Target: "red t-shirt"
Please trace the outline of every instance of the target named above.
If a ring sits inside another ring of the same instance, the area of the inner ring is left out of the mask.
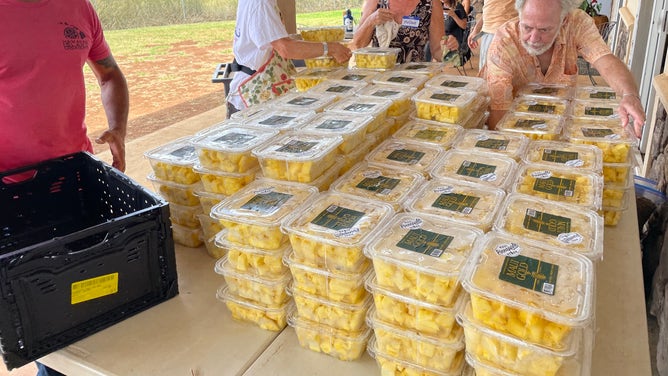
[[[110,53],[98,18],[89,0],[42,0],[38,2],[24,2],[17,0],[0,0],[0,171],[11,169],[82,150],[92,151],[92,145],[86,134],[85,117],[85,89],[83,67],[87,59],[95,61],[108,57]]]

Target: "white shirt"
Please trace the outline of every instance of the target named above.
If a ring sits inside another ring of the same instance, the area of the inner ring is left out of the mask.
[[[263,0],[259,1],[249,0],[240,0],[238,4],[236,25],[233,44],[233,52],[237,62],[254,70],[259,68],[272,56],[272,49],[271,42],[289,36],[281,19],[277,0]],[[238,89],[242,81],[248,78],[247,74],[240,71],[235,73],[231,82],[227,100],[238,109],[242,109],[246,107],[238,93]]]

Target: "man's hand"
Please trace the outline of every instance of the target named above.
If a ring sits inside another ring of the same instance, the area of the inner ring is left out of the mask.
[[[113,160],[112,166],[122,172],[124,172],[126,168],[125,149],[125,135],[121,132],[109,129],[105,131],[94,141],[98,144],[108,143],[109,145]]]
[[[637,138],[641,138],[643,127],[646,120],[646,116],[638,95],[634,93],[626,93],[622,95],[618,110],[622,124],[624,127],[628,126],[629,120],[629,115],[633,120],[633,130]]]

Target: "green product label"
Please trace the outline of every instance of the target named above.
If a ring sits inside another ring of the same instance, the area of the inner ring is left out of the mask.
[[[336,86],[332,86],[327,89],[326,92],[340,93],[344,93],[349,91],[354,88],[351,86],[338,85]]]
[[[399,83],[406,83],[411,81],[415,78],[410,77],[400,76],[393,76],[395,77],[390,77],[388,80],[388,82]]]
[[[556,110],[556,106],[555,105],[535,104],[531,104],[533,105],[529,105],[527,110],[530,112],[541,113],[554,114]]]
[[[598,138],[604,138],[614,134],[614,133],[611,129],[607,128],[582,128],[582,132],[585,137]]]
[[[309,97],[305,97],[301,96],[290,100],[286,103],[293,105],[300,106],[309,106],[318,101],[318,99]]]
[[[294,154],[298,154],[303,153],[311,149],[319,143],[315,142],[309,142],[297,140],[291,140],[286,144],[277,149],[278,152],[282,152]]]
[[[480,178],[484,175],[494,173],[496,169],[496,166],[479,163],[468,161],[464,161],[460,166],[457,172],[458,175],[467,176],[476,178]]]
[[[259,122],[259,124],[272,126],[279,125],[283,125],[287,124],[295,119],[296,119],[296,117],[273,115],[268,118],[263,120]]]
[[[534,129],[538,126],[543,125],[545,125],[545,121],[532,119],[521,119],[517,121],[516,122],[514,126],[515,128],[526,129]]]
[[[565,151],[550,149],[544,149],[541,158],[543,161],[564,164],[567,162],[576,160],[579,158],[579,154],[577,152]]]
[[[427,65],[417,64],[413,64],[415,65],[410,65],[405,67],[404,69],[407,70],[417,70],[424,69],[428,67]]]
[[[513,257],[506,257],[502,265],[499,275],[499,279],[531,290],[540,292],[549,295],[555,295],[556,284],[559,266],[528,257],[520,255]]]
[[[432,99],[439,100],[445,102],[454,102],[461,96],[459,95],[447,93],[435,93],[437,94],[432,94],[430,98]]]
[[[391,178],[383,176],[373,177],[374,178],[369,177],[365,178],[355,186],[358,188],[363,189],[385,195],[390,194],[395,187],[400,183],[400,179]]]
[[[589,98],[594,99],[606,99],[604,100],[616,99],[616,94],[615,92],[607,91],[597,91],[590,93],[590,94]]]
[[[523,224],[524,228],[541,233],[553,236],[557,236],[563,233],[570,233],[571,229],[571,219],[569,218],[542,212],[531,209],[527,209]]]
[[[360,81],[365,79],[366,75],[354,74],[349,74],[342,77],[343,80],[356,81]]]
[[[413,229],[408,231],[405,235],[396,245],[398,247],[415,252],[438,258],[442,255],[454,238],[454,237],[433,232],[421,229]]]
[[[425,153],[418,151],[406,149],[393,150],[388,156],[387,159],[404,163],[412,165],[418,163],[424,157]]]
[[[485,140],[480,140],[476,142],[475,146],[477,147],[495,150],[507,150],[507,148],[509,144],[509,140],[497,139],[487,139]]]
[[[279,192],[272,191],[270,192],[255,194],[251,199],[241,206],[242,209],[264,214],[270,214],[279,210],[293,195]]]
[[[606,117],[611,116],[614,114],[614,110],[612,108],[608,107],[592,107],[586,106],[584,112],[585,115],[594,116],[599,116]]]
[[[359,220],[365,216],[365,213],[335,205],[330,205],[327,209],[323,210],[320,214],[311,221],[310,223],[334,230],[351,229]]]
[[[315,127],[316,129],[339,130],[343,129],[347,126],[353,122],[349,120],[333,119],[328,119],[323,122]]]
[[[532,93],[536,94],[547,95],[555,96],[558,94],[559,90],[557,88],[545,87],[544,87],[532,90]]]
[[[431,129],[427,129],[425,130],[421,130],[415,133],[414,138],[423,140],[434,141],[441,141],[447,133],[448,132]]]
[[[375,107],[375,105],[373,104],[356,103],[345,107],[344,110],[354,112],[370,112],[368,111]]]
[[[576,182],[574,179],[561,178],[557,177],[550,177],[545,179],[541,178],[537,178],[534,184],[533,188],[535,191],[558,195],[568,197],[572,197],[574,193]]]
[[[445,80],[439,85],[443,87],[454,88],[462,88],[467,86],[469,84],[468,83],[460,81]]]
[[[385,90],[378,90],[372,94],[373,96],[386,98],[389,97],[393,97],[401,93],[399,91]]]
[[[451,193],[449,194],[442,194],[432,203],[432,207],[453,211],[465,214],[470,214],[478,203],[480,199],[479,197],[455,193]]]
[[[248,143],[257,137],[254,135],[243,133],[231,132],[219,137],[212,141],[214,142],[230,146],[243,145]]]

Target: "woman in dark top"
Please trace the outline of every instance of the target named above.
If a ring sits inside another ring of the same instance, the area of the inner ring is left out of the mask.
[[[443,0],[443,9],[445,21],[445,35],[452,35],[456,38],[460,45],[464,42],[462,38],[467,26],[467,12],[459,1],[455,0]]]

